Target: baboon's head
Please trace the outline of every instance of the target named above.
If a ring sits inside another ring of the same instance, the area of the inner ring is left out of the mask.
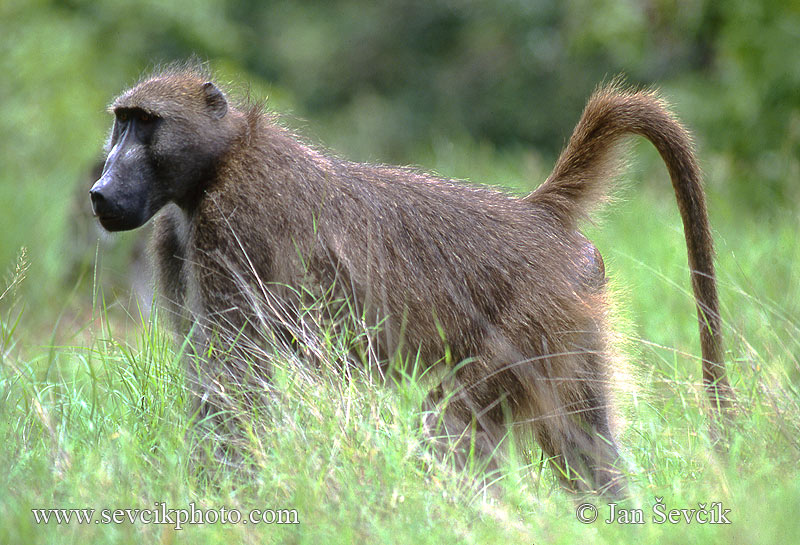
[[[205,184],[214,174],[216,167],[232,142],[234,131],[233,118],[235,113],[220,90],[200,75],[184,72],[157,76],[144,81],[118,97],[109,108],[116,118],[107,146],[108,154],[102,175],[90,190],[93,211],[104,228],[110,231],[130,230],[142,225],[167,203],[174,202],[185,209],[191,207],[201,193]]]

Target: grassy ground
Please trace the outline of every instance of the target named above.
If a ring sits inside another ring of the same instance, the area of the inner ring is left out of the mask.
[[[588,499],[598,508],[598,521],[586,525],[575,517],[579,501],[557,489],[547,468],[508,464],[496,495],[467,487],[463,476],[428,455],[420,433],[421,393],[413,380],[386,389],[374,376],[355,371],[350,381],[325,368],[314,374],[288,366],[275,380],[282,399],[265,415],[244,415],[256,422],[244,448],[251,470],[196,461],[215,446],[193,436],[178,349],[153,321],[121,313],[113,301],[98,298],[89,306],[78,292],[60,324],[23,330],[27,317],[24,266],[9,275],[1,303],[0,376],[0,529],[0,543],[586,543],[779,543],[800,535],[796,506],[800,503],[798,394],[800,301],[796,236],[800,225],[796,214],[778,212],[768,219],[747,216],[718,197],[724,182],[710,173],[712,220],[716,230],[729,366],[742,409],[729,433],[728,455],[716,456],[707,437],[694,308],[689,293],[683,237],[664,173],[646,166],[634,171],[626,200],[611,206],[603,223],[586,229],[601,250],[622,310],[618,327],[624,339],[633,389],[620,392],[624,422],[619,434],[629,466],[632,498],[618,507],[642,509],[645,525],[605,524],[610,509],[604,500]],[[170,509],[239,509],[245,518],[250,510],[296,509],[298,524],[185,524],[102,523],[36,524],[32,508],[92,508],[100,521],[102,509],[158,509],[161,501]],[[489,149],[443,146],[425,161],[446,174],[504,182],[540,176],[542,168],[532,156],[497,157]],[[709,508],[720,501],[731,524],[653,523],[655,498],[663,499],[664,510]]]

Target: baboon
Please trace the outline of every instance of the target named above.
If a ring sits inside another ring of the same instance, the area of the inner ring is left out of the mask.
[[[324,294],[335,288],[344,293],[357,314],[381,325],[380,349],[383,356],[412,355],[429,366],[445,367],[444,380],[429,396],[432,407],[447,397],[442,414],[429,426],[445,433],[454,452],[470,451],[486,458],[496,454],[509,429],[536,438],[562,483],[574,491],[624,495],[626,486],[618,467],[619,453],[609,426],[609,332],[603,262],[595,247],[579,232],[579,223],[605,195],[615,173],[615,148],[625,134],[638,134],[653,142],[669,170],[684,228],[700,330],[703,378],[715,412],[725,412],[733,398],[724,367],[711,235],[700,177],[688,134],[655,92],[628,90],[616,80],[593,93],[573,134],[546,182],[522,199],[497,190],[433,176],[412,168],[355,163],[321,153],[299,140],[260,105],[231,103],[202,67],[169,68],[144,79],[114,100],[109,110],[115,115],[104,172],[90,192],[94,213],[108,231],[135,229],[163,209],[156,219],[153,250],[161,293],[183,334],[190,333],[215,378],[232,372],[232,363],[216,359],[208,348],[223,323],[247,337],[261,328],[247,285],[263,295],[280,318],[274,323],[291,323],[305,293]],[[269,364],[258,370],[269,379]]]

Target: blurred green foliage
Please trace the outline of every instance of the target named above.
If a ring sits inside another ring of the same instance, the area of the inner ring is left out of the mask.
[[[475,146],[531,157],[546,170],[570,132],[589,93],[598,82],[624,72],[632,84],[661,86],[697,135],[705,165],[717,172],[710,178],[727,202],[739,202],[743,214],[771,214],[777,209],[794,209],[800,195],[800,4],[794,0],[668,0],[624,1],[552,0],[450,1],[444,0],[356,1],[156,0],[3,0],[0,4],[0,165],[0,268],[10,267],[21,245],[31,246],[32,274],[39,284],[57,276],[77,241],[68,226],[77,213],[84,213],[90,165],[99,157],[109,120],[103,109],[116,93],[158,63],[199,55],[236,87],[260,97],[269,96],[271,108],[290,113],[290,122],[311,138],[355,159],[408,163],[435,155],[445,141],[470,149]]]

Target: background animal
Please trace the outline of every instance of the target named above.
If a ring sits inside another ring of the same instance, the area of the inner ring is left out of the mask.
[[[140,236],[123,237],[110,235],[100,227],[93,216],[91,204],[86,200],[86,184],[95,182],[102,174],[105,160],[95,160],[90,169],[83,173],[71,196],[69,210],[70,222],[61,242],[66,254],[61,279],[65,289],[73,289],[77,285],[91,286],[109,302],[118,301],[129,316],[148,316],[153,302],[153,270],[147,252],[147,240],[151,233],[150,225],[146,226]],[[101,269],[104,274],[96,275]]]

